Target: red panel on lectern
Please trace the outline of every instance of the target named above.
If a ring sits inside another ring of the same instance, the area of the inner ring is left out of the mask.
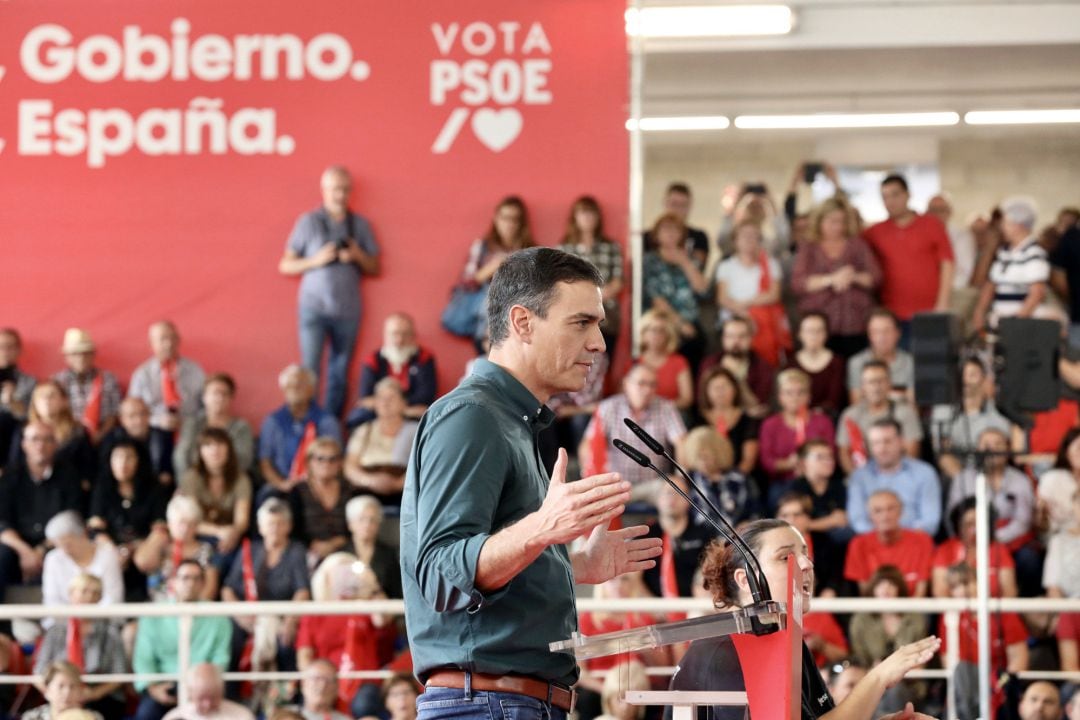
[[[241,410],[253,419],[278,403],[275,377],[282,366],[297,359],[295,278],[279,276],[276,266],[297,215],[318,205],[318,175],[328,163],[345,163],[355,175],[354,209],[370,219],[383,252],[384,273],[363,286],[364,316],[357,355],[378,345],[384,315],[404,308],[417,318],[422,341],[438,352],[444,392],[457,378],[472,348],[438,329],[438,316],[465,261],[468,244],[486,230],[496,200],[509,193],[522,194],[533,213],[535,234],[542,244],[556,244],[575,196],[593,193],[604,207],[609,234],[624,241],[628,169],[625,118],[627,79],[622,0],[548,2],[467,0],[450,3],[396,3],[326,0],[313,2],[85,0],[2,0],[0,4],[0,233],[2,243],[0,324],[18,327],[27,345],[21,367],[41,377],[60,369],[60,339],[66,326],[87,327],[99,344],[99,363],[125,378],[148,353],[145,330],[152,320],[168,316],[180,325],[184,353],[211,371],[224,370],[239,376]]]

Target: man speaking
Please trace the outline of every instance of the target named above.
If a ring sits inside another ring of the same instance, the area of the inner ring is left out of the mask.
[[[504,714],[528,709],[559,720],[570,710],[578,666],[571,653],[550,653],[547,643],[568,638],[578,628],[573,583],[599,583],[623,573],[651,568],[661,551],[660,539],[645,538],[645,525],[609,532],[608,522],[623,511],[631,487],[614,472],[566,482],[566,451],[561,449],[550,479],[540,460],[537,436],[555,417],[545,403],[553,394],[581,390],[596,356],[606,348],[599,327],[605,315],[601,298],[602,278],[589,262],[551,248],[533,248],[512,254],[496,272],[489,289],[488,312],[491,351],[456,389],[432,405],[421,421],[408,467],[401,510],[401,552],[408,633],[416,674],[428,687],[418,704],[420,720],[481,718],[501,720]],[[570,553],[565,545],[582,534],[589,537],[580,552]]]

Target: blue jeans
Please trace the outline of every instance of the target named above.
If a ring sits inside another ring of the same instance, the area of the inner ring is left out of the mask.
[[[477,691],[436,687],[430,687],[417,700],[418,720],[566,720],[567,712],[532,697],[512,693]]]
[[[347,371],[355,346],[359,328],[359,318],[341,318],[328,316],[302,308],[299,311],[299,338],[302,363],[318,376],[321,370],[324,345],[329,341],[329,355],[327,363],[326,383],[323,407],[336,417],[340,417],[344,408],[347,383]]]

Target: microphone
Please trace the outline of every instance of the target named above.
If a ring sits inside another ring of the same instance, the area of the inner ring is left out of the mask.
[[[659,474],[681,495],[726,539],[739,551],[748,570],[747,574],[752,596],[756,603],[772,599],[767,580],[756,555],[709,497],[693,480],[685,470],[667,451],[663,444],[658,441],[631,419],[626,417],[623,423],[655,453],[668,459],[688,484],[703,500],[724,527],[723,529],[664,474],[650,462],[646,465],[628,454],[636,462],[652,469]],[[647,460],[639,451],[635,450],[636,454]]]
[[[756,558],[751,551],[742,541],[738,534],[717,510],[717,515],[723,524],[718,523],[695,502],[685,491],[672,481],[668,475],[658,468],[641,452],[620,439],[613,439],[613,446],[640,466],[649,468],[656,473],[700,514],[715,530],[738,550],[748,569],[747,577],[753,599],[756,604],[771,599],[767,583]],[[695,489],[704,498],[711,508],[716,509],[708,498],[695,485]]]

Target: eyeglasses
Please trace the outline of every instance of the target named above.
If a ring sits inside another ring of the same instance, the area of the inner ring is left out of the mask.
[[[330,463],[339,461],[341,459],[340,456],[334,455],[330,456],[324,455],[313,455],[311,459],[316,462]]]

